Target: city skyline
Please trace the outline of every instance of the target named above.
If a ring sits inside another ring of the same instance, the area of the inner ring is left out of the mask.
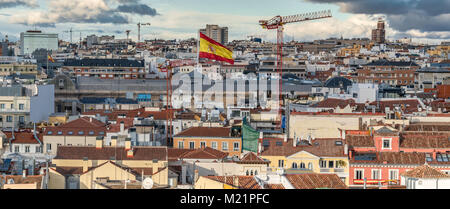
[[[133,40],[137,40],[137,22],[150,22],[152,26],[142,28],[142,39],[149,39],[159,38],[166,39],[185,39],[197,36],[198,29],[202,28],[207,24],[216,24],[220,26],[229,28],[229,41],[245,39],[250,35],[257,35],[268,41],[275,41],[275,34],[264,30],[258,25],[258,21],[278,15],[290,15],[330,9],[334,18],[290,25],[285,30],[286,40],[309,41],[333,37],[356,38],[370,38],[372,29],[376,28],[376,23],[379,17],[386,18],[386,39],[391,40],[407,37],[421,43],[437,43],[448,40],[450,36],[446,22],[450,22],[450,14],[444,10],[436,8],[436,4],[448,5],[449,1],[434,0],[432,4],[428,4],[424,1],[378,1],[374,5],[375,1],[321,0],[284,0],[276,4],[269,0],[256,1],[250,0],[245,2],[232,0],[227,2],[217,1],[213,4],[206,4],[201,0],[184,1],[176,0],[163,1],[159,0],[96,0],[92,1],[82,0],[67,1],[57,0],[35,0],[31,1],[17,0],[1,0],[0,5],[0,15],[4,17],[0,22],[3,26],[0,37],[9,36],[11,40],[17,40],[21,32],[36,28],[46,32],[58,33],[61,40],[70,40],[70,34],[62,32],[70,29],[81,30],[83,38],[90,34],[105,34],[114,35],[118,38],[126,38],[125,30],[131,30],[130,36]],[[74,39],[79,39],[79,33],[74,33]],[[429,23],[424,23],[424,19],[430,19]],[[386,6],[384,10],[378,9],[382,6]]]

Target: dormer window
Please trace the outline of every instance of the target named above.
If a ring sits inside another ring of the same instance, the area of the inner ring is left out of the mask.
[[[89,135],[94,135],[94,131],[89,131]]]
[[[54,133],[52,131],[48,131],[47,134],[50,135]]]
[[[74,132],[70,131],[69,130],[68,135],[73,135],[73,133]]]
[[[62,131],[58,131],[57,133],[58,135],[62,135]]]

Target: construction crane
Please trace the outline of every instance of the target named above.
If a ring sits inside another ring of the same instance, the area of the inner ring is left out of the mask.
[[[70,43],[73,43],[73,32],[79,32],[80,34],[80,46],[79,46],[81,49],[82,36],[82,32],[103,32],[100,30],[73,30],[71,27],[70,30],[62,31],[65,33],[70,33]]]
[[[140,31],[141,26],[149,26],[152,24],[148,23],[140,23],[140,22],[137,24],[138,28],[138,42],[139,44],[141,40]]]
[[[278,115],[280,122],[277,126],[280,128],[282,121],[282,91],[282,78],[283,60],[282,55],[283,57],[283,35],[284,25],[286,24],[307,21],[326,18],[332,17],[331,10],[323,10],[325,11],[314,12],[302,14],[287,16],[276,16],[269,20],[260,20],[259,23],[262,27],[264,29],[272,30],[275,29],[277,30],[277,72],[279,75],[279,111]]]

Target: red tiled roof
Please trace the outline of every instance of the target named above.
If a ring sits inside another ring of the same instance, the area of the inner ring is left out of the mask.
[[[233,186],[237,187],[240,189],[261,189],[260,185],[257,182],[254,178],[253,176],[203,176],[203,177],[216,181],[227,184]],[[234,182],[234,178],[238,178],[238,185],[235,185]]]
[[[449,135],[430,135],[425,133],[422,133],[418,134],[403,134],[401,139],[400,142],[400,147],[403,148],[446,148],[450,150],[450,144]]]
[[[420,106],[420,105],[417,99],[410,99],[408,100],[397,100],[379,101],[375,101],[370,103],[370,105],[379,106],[380,111],[383,113],[385,112],[385,108],[388,107],[392,110],[397,106],[401,107],[402,110],[407,113],[416,112],[418,111],[418,106]]]
[[[426,164],[409,171],[402,174],[401,175],[403,176],[417,178],[450,178],[450,175],[444,173],[439,170],[436,169],[429,166],[429,165]]]
[[[312,107],[323,108],[335,108],[339,107],[342,109],[348,106],[349,104],[351,107],[357,104],[355,102],[353,99],[342,100],[344,99],[327,98],[327,99],[321,101],[313,105],[312,106]]]
[[[267,189],[285,189],[285,187],[281,184],[264,184],[264,188]]]
[[[53,159],[82,159],[86,157],[90,160],[110,160],[112,156],[117,160],[151,160],[155,159],[162,160],[167,160],[167,147],[133,147],[133,157],[127,157],[127,151],[122,147],[102,147],[100,150],[95,147],[77,146],[59,146],[58,148],[56,157]]]
[[[371,154],[375,154],[376,158],[372,160],[355,160],[355,156],[358,155],[365,154],[369,154],[364,152],[358,152],[360,153],[355,153],[353,154],[353,158],[350,159],[350,163],[355,164],[391,164],[404,165],[402,164],[409,165],[415,165],[419,164],[421,165],[425,163],[425,153],[407,152],[371,152]]]
[[[207,148],[195,149],[190,152],[186,152],[181,155],[180,158],[189,159],[222,159],[228,156],[228,153],[223,152],[209,147],[205,147]]]
[[[295,189],[317,189],[321,188],[338,189],[347,189],[347,187],[343,181],[335,174],[325,174],[310,173],[306,174],[286,174],[286,177],[290,183],[294,186]]]
[[[338,138],[321,138],[313,140],[311,145],[297,145],[295,148],[293,145],[293,139],[288,139],[286,143],[282,139],[280,140],[270,140],[270,145],[262,152],[260,156],[289,156],[296,153],[301,151],[305,151],[317,156],[326,157],[345,157],[344,152],[344,145],[336,145],[336,141],[343,141]],[[276,145],[276,141],[283,144],[281,146]]]
[[[39,142],[35,139],[34,134],[33,132],[23,131],[25,132],[14,132],[14,140],[12,140],[12,143],[21,144],[39,144]],[[12,132],[3,132],[7,137],[8,138],[12,138]],[[42,142],[42,133],[38,134],[37,135],[38,139]]]
[[[240,159],[241,160],[236,162],[238,163],[253,164],[268,164],[269,162],[264,160],[256,155],[256,154],[252,152],[249,152]]]
[[[219,127],[192,127],[188,129],[181,132],[174,136],[175,137],[216,137],[231,138],[231,128]]]
[[[54,135],[69,136],[94,136],[105,135],[106,129],[106,124],[105,124],[98,120],[92,118],[92,122],[91,119],[87,117],[83,117],[62,125],[55,127],[49,127],[45,129],[44,134],[45,135],[51,135],[56,136]]]
[[[176,149],[174,148],[168,149],[168,153],[169,159],[174,160],[181,159],[179,158],[190,159],[222,159],[228,156],[228,153],[227,153],[208,147],[204,148],[198,149]]]
[[[349,147],[375,147],[374,142],[372,136],[368,135],[369,136],[361,135],[346,135],[345,139]]]

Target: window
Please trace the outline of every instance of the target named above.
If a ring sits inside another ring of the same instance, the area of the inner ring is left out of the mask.
[[[296,169],[297,167],[297,163],[295,162],[292,163],[292,168]]]
[[[184,142],[182,141],[178,141],[178,148],[180,149],[184,149]]]
[[[98,133],[100,134],[98,135],[104,135],[104,132],[102,131]]]
[[[228,142],[222,142],[222,149],[223,151],[227,151],[228,149]]]
[[[12,116],[7,116],[6,119],[7,122],[12,122]]]
[[[278,167],[284,167],[284,160],[279,160],[278,163]]]
[[[58,135],[62,135],[62,131],[58,131],[57,133]]]
[[[24,104],[19,104],[19,110],[24,110]]]
[[[51,151],[51,144],[49,143],[47,143],[47,151]]]
[[[391,149],[391,139],[383,139],[383,149]]]
[[[398,170],[389,170],[389,180],[398,180]],[[394,182],[390,182],[392,183],[396,184]]]
[[[381,174],[380,176],[381,173],[379,169],[372,169],[372,177],[370,178],[375,179],[381,179]]]
[[[301,162],[300,164],[300,168],[303,169],[305,169],[305,163]]]
[[[249,176],[249,171],[247,169],[246,174],[246,176]]]
[[[78,133],[79,135],[83,135],[84,133],[84,131],[79,131]]]
[[[189,142],[189,148],[191,149],[195,149],[195,142],[191,142],[193,141]]]
[[[206,146],[206,142],[200,142],[200,146],[201,148],[205,148]]]
[[[35,149],[36,154],[37,153],[41,153],[41,147],[40,146],[36,146]]]
[[[19,116],[19,121],[20,123],[24,123],[25,122],[24,117],[25,116]]]
[[[54,133],[52,131],[48,131],[47,133],[48,135],[52,135]]]
[[[310,163],[308,163],[308,169],[311,170],[313,169],[313,165],[310,161]]]
[[[327,163],[326,165],[327,161],[323,160],[319,162],[320,169],[321,168],[326,168],[326,167]]]
[[[14,152],[18,153],[20,151],[20,147],[19,146],[15,146],[14,148]]]
[[[5,104],[0,104],[0,109],[5,109]]]
[[[11,104],[10,107],[10,109],[13,109],[14,108],[14,104]]]
[[[233,145],[233,151],[239,151],[240,150],[239,147],[239,142],[234,142]]]
[[[364,170],[355,170],[355,179],[363,179],[364,177]]]
[[[29,153],[30,151],[30,146],[25,146],[25,153]]]
[[[89,135],[94,135],[94,131],[89,131]]]
[[[213,149],[217,149],[217,142],[213,141],[211,144],[211,146]]]
[[[68,134],[68,135],[72,135],[73,133],[73,131],[69,131]]]

